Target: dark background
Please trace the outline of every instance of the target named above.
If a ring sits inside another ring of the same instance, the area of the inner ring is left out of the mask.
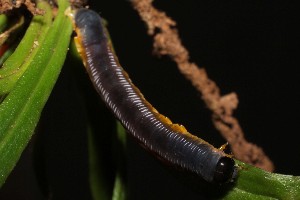
[[[263,148],[274,163],[278,173],[300,175],[300,154],[298,140],[299,114],[299,34],[297,30],[299,14],[297,7],[293,1],[276,1],[254,0],[248,1],[210,0],[161,1],[155,0],[154,5],[176,21],[182,41],[190,53],[191,60],[207,70],[209,77],[217,83],[223,94],[237,92],[240,103],[235,115],[239,120],[248,140]],[[76,69],[70,60],[64,68],[43,113],[36,138],[38,144],[29,146],[15,169],[0,192],[0,199],[42,199],[42,195],[35,179],[34,171],[36,164],[32,164],[33,152],[37,145],[43,146],[39,152],[38,158],[43,160],[44,172],[40,173],[40,179],[50,182],[52,199],[89,199],[89,189],[87,185],[87,153],[85,123],[87,112],[82,88],[91,86],[83,69]],[[122,65],[145,96],[161,113],[169,117],[174,122],[182,124],[192,133],[197,135],[216,146],[226,143],[213,126],[210,119],[210,113],[201,100],[200,96],[178,71],[175,64],[166,57],[156,58],[152,52],[152,39],[147,35],[145,26],[127,0],[91,1],[90,6],[108,21],[108,26],[116,52]],[[131,199],[201,199],[201,192],[189,188],[188,183],[182,181],[129,138],[128,143],[127,175]],[[88,102],[98,101],[96,94],[90,94]]]

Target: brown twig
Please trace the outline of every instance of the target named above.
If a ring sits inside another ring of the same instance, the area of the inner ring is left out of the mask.
[[[8,11],[13,9],[14,8],[18,8],[23,4],[25,5],[30,12],[34,15],[43,15],[44,13],[44,11],[40,9],[36,8],[35,3],[34,3],[29,0],[14,0],[16,1],[10,0],[0,0],[0,14]]]
[[[220,95],[220,91],[216,83],[209,78],[204,68],[199,68],[196,64],[189,61],[189,53],[182,44],[175,27],[176,23],[163,12],[158,10],[152,6],[152,0],[132,0],[132,5],[138,12],[143,21],[147,24],[148,30],[148,34],[154,37],[154,51],[160,55],[168,55],[176,62],[180,71],[193,85],[202,94],[202,98],[208,107],[212,112],[212,119],[215,126],[220,132],[230,145],[233,153],[236,158],[242,161],[249,163],[266,170],[273,171],[274,167],[272,162],[264,153],[262,149],[254,144],[250,143],[244,138],[244,134],[237,119],[233,115],[233,111],[237,108],[238,102],[237,94],[232,93],[222,96]]]

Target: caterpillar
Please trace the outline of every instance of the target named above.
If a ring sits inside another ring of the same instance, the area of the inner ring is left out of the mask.
[[[75,42],[89,76],[95,88],[107,106],[126,129],[128,133],[134,137],[144,148],[153,153],[160,159],[171,165],[188,171],[198,175],[208,182],[220,184],[229,182],[233,182],[237,175],[237,168],[233,159],[221,150],[214,147],[205,141],[189,133],[182,125],[174,124],[169,119],[158,112],[144,97],[138,88],[134,85],[126,72],[120,65],[117,57],[113,51],[105,28],[99,15],[95,12],[88,9],[82,8],[74,11],[71,16],[76,34]]]

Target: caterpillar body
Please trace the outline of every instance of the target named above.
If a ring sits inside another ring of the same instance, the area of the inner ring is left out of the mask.
[[[72,17],[75,31],[77,35],[75,39],[76,44],[90,78],[99,94],[103,100],[116,117],[133,137],[145,148],[156,155],[162,160],[172,165],[194,173],[198,175],[208,182],[220,184],[233,181],[238,173],[233,159],[222,151],[214,147],[205,141],[191,134],[182,126],[177,124],[173,124],[168,118],[160,114],[144,97],[137,87],[133,84],[128,75],[120,65],[118,59],[113,51],[106,32],[99,15],[90,9],[84,9],[75,10]]]

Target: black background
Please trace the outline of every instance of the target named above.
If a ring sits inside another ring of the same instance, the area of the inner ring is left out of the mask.
[[[154,5],[176,21],[182,41],[190,53],[191,60],[207,70],[209,77],[217,83],[223,93],[237,92],[240,103],[235,115],[239,120],[248,140],[262,147],[275,164],[276,172],[287,174],[300,175],[300,156],[298,136],[299,112],[299,34],[297,30],[299,14],[297,7],[293,1],[277,1],[255,0],[248,1],[212,0],[200,0],[166,1],[155,1]],[[140,89],[148,100],[163,114],[169,117],[174,122],[182,124],[190,131],[216,146],[220,146],[225,142],[212,125],[209,112],[201,100],[200,96],[178,71],[175,64],[167,57],[156,58],[152,52],[152,40],[146,33],[146,27],[132,7],[129,1],[123,0],[98,1],[90,2],[91,8],[96,11],[108,21],[108,27],[120,62],[133,81]],[[75,69],[83,75],[75,75],[72,63],[65,65],[61,75],[43,113],[38,133],[42,132],[43,156],[48,178],[53,186],[52,193],[54,199],[90,199],[87,183],[87,156],[86,137],[84,121],[86,112],[84,109],[85,105],[80,92],[83,85],[89,86],[85,72],[81,69]],[[190,189],[187,183],[181,181],[129,138],[127,155],[129,192],[131,199],[201,199],[201,192]],[[31,161],[33,147],[29,146],[18,165],[0,192],[0,199],[43,199],[35,180],[34,170]]]

